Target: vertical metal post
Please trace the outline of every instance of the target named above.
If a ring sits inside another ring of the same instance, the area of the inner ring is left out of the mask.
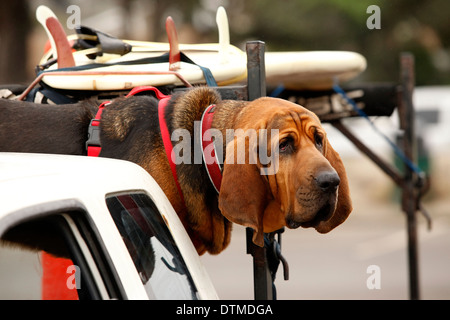
[[[251,254],[253,258],[254,289],[254,296],[255,300],[274,300],[274,295],[272,283],[272,278],[269,269],[267,258],[266,248],[255,245],[252,241],[253,233],[254,231],[250,228],[246,228],[247,254]]]
[[[248,100],[251,101],[266,95],[265,68],[265,43],[260,41],[252,41],[246,43],[247,61],[247,82]],[[254,286],[254,294],[255,300],[272,300],[274,297],[272,286],[272,280],[268,265],[266,251],[265,247],[256,246],[252,241],[253,231],[250,227],[246,229],[247,245],[247,254],[251,254],[253,258]]]
[[[410,299],[415,300],[420,299],[419,288],[418,253],[417,242],[417,234],[416,203],[417,195],[415,185],[415,176],[411,168],[405,166],[404,186],[402,194],[402,209],[406,213],[407,223],[408,254],[409,276]],[[402,91],[401,102],[399,105],[399,112],[400,128],[404,131],[403,140],[403,149],[406,157],[416,163],[415,132],[415,120],[413,103],[414,77],[414,58],[412,54],[408,53],[403,53],[400,58]]]
[[[251,41],[246,43],[247,63],[247,73],[248,95],[248,100],[251,101],[266,95],[265,60],[265,43],[261,41]]]

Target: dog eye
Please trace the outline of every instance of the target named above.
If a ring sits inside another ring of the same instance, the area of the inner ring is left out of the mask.
[[[319,149],[322,148],[323,144],[323,139],[322,135],[316,132],[314,135],[314,140],[316,145]]]
[[[293,151],[293,139],[289,137],[287,138],[282,140],[279,144],[279,151],[282,153],[289,153]]]

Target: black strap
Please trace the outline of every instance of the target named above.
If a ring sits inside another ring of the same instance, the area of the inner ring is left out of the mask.
[[[200,65],[199,65],[186,56],[183,52],[180,52],[180,61],[196,65],[197,66],[202,70],[204,77],[208,86],[217,87],[217,84],[212,73],[209,68],[204,67]]]
[[[26,97],[26,101],[31,102],[38,102],[46,105],[50,101],[56,104],[70,104],[78,102],[66,94],[62,93],[55,89],[50,87],[42,82],[41,81],[39,86],[30,91]],[[36,96],[38,92],[44,96],[41,101],[36,101]]]

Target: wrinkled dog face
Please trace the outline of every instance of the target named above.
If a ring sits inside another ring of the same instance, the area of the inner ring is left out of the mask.
[[[237,137],[227,145],[222,184],[219,200],[219,206],[223,215],[233,222],[253,228],[256,232],[253,239],[254,243],[263,245],[263,232],[271,232],[285,226],[289,228],[314,227],[319,233],[326,233],[345,221],[352,209],[345,169],[339,156],[329,144],[325,131],[316,115],[301,106],[282,99],[260,98],[248,104],[238,119],[236,127],[245,130],[257,130],[260,136],[249,146],[250,154],[260,154],[261,149],[265,148],[273,161],[268,165],[260,161],[255,164],[237,164],[232,155],[236,154],[237,145],[243,141],[243,137]],[[269,134],[265,145],[261,143],[261,130]],[[248,153],[246,157],[251,158]]]
[[[278,169],[275,174],[267,176],[272,194],[280,204],[280,208],[284,215],[285,225],[290,228],[305,227],[316,227],[322,222],[330,219],[336,208],[338,191],[340,182],[340,177],[325,156],[327,151],[327,140],[326,133],[315,116],[303,108],[293,106],[289,109],[280,111],[271,118],[268,127],[277,129],[279,133],[277,144],[273,145],[274,148],[278,147]]]

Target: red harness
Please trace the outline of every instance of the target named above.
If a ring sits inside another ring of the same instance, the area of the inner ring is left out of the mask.
[[[204,112],[201,121],[201,131],[200,141],[202,148],[203,157],[208,175],[216,191],[219,192],[222,178],[222,171],[218,160],[210,130],[212,123],[215,107],[215,105],[210,105]],[[162,138],[165,150],[178,191],[178,192],[184,204],[184,197],[178,179],[176,169],[176,165],[172,158],[173,146],[167,124],[164,116],[166,107],[171,97],[163,94],[156,88],[151,86],[141,86],[133,89],[125,96],[128,97],[133,96],[141,92],[149,91],[153,91],[159,100],[158,109],[158,115],[161,133]],[[99,156],[101,150],[100,137],[100,119],[105,106],[112,102],[108,101],[101,104],[94,119],[90,122],[88,140],[86,143],[88,156]],[[207,149],[212,151],[206,153]]]
[[[158,106],[158,115],[161,133],[162,138],[167,157],[169,162],[173,177],[176,184],[177,189],[183,204],[185,203],[183,194],[178,179],[176,171],[176,164],[172,161],[172,157],[173,145],[170,138],[170,135],[165,117],[165,109],[170,99],[170,96],[166,98],[160,99]]]

